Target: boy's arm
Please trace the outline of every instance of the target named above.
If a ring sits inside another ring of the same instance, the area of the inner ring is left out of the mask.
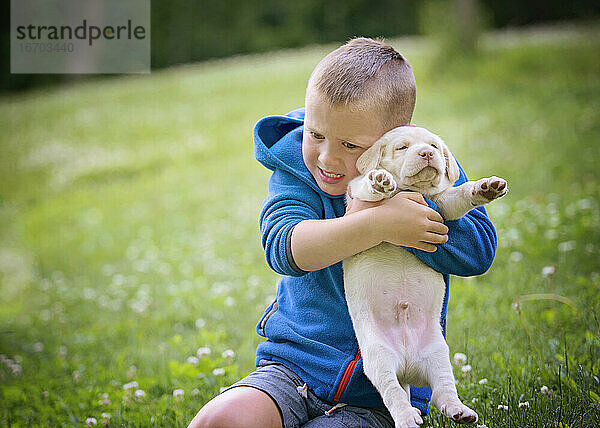
[[[424,262],[435,270],[443,274],[449,274],[461,276],[470,276],[483,274],[489,269],[494,259],[497,245],[497,237],[495,229],[486,212],[485,208],[481,206],[473,209],[459,219],[444,222],[449,227],[448,242],[438,246],[438,250],[434,253],[428,253],[412,248],[406,249],[416,255]],[[469,180],[460,165],[460,179],[454,184],[457,186]],[[428,200],[429,206],[437,210],[436,204]]]
[[[296,226],[291,237],[291,251],[294,261],[301,269],[310,271],[324,268],[372,247],[386,240],[397,240],[396,244],[420,248],[425,251],[436,251],[435,244],[446,242],[448,229],[442,222],[442,217],[436,212],[428,207],[421,195],[411,192],[402,192],[389,201],[355,212],[350,209],[345,216],[332,219],[303,221]]]
[[[395,203],[405,207],[401,210],[390,207],[372,207],[337,218],[324,219],[320,197],[314,191],[285,171],[276,170],[269,181],[269,194],[263,204],[260,216],[260,230],[268,264],[276,272],[286,275],[299,276],[311,271],[324,268],[380,243],[383,236],[389,236],[388,229],[402,229],[409,238],[400,244],[405,245],[412,245],[431,251],[435,251],[435,245],[446,241],[447,228],[443,223],[440,215],[428,207],[420,195],[413,193],[395,196]]]

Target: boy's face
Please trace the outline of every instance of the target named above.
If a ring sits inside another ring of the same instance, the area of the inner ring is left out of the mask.
[[[373,111],[352,111],[351,106],[332,106],[317,90],[309,86],[306,97],[305,116],[302,150],[304,162],[319,186],[321,190],[331,195],[340,195],[345,194],[349,182],[360,174],[356,167],[356,160],[378,139],[387,131]]]

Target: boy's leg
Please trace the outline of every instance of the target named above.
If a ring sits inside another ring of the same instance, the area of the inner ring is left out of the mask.
[[[351,406],[346,406],[333,412],[329,415],[322,415],[311,420],[302,426],[302,428],[390,428],[394,428],[395,424],[389,412],[386,408],[363,408]]]
[[[268,394],[252,387],[239,386],[228,390],[209,401],[198,413],[190,423],[188,427],[195,428],[248,427],[283,428],[282,417],[278,407]]]

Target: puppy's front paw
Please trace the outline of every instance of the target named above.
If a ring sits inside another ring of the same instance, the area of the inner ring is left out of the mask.
[[[473,206],[479,206],[490,202],[503,196],[508,192],[507,183],[504,179],[494,176],[482,179],[481,179],[476,182],[473,188],[472,193],[473,198],[472,203]]]
[[[372,188],[375,192],[386,195],[390,194],[396,190],[397,185],[392,174],[385,170],[381,169],[376,169],[369,171],[367,177]]]

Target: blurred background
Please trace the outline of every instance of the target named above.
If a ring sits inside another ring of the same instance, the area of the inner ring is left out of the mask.
[[[274,298],[278,276],[267,268],[258,230],[258,216],[270,173],[253,159],[252,126],[264,115],[282,114],[303,105],[307,78],[322,57],[353,36],[383,37],[410,60],[419,86],[413,122],[441,135],[472,180],[496,174],[508,180],[509,194],[486,208],[498,231],[498,250],[491,270],[478,278],[452,278],[447,338],[452,353],[465,353],[454,365],[460,396],[480,414],[480,423],[489,427],[600,426],[600,176],[600,4],[596,1],[486,1],[464,0],[398,1],[235,1],[215,2],[174,0],[152,3],[152,74],[140,75],[10,75],[8,12],[1,15],[2,70],[0,90],[0,426],[184,426],[207,400],[252,370],[257,342],[256,322]],[[425,420],[425,426],[452,427],[435,412]]]
[[[153,70],[215,58],[332,42],[340,42],[359,35],[394,37],[452,30],[462,32],[460,36],[464,45],[473,44],[478,31],[484,28],[497,28],[516,27],[569,20],[589,20],[600,15],[600,4],[593,0],[575,0],[567,2],[556,0],[532,0],[528,1],[510,0],[499,2],[491,0],[456,0],[400,1],[382,0],[322,1],[318,0],[294,1],[259,0],[255,1],[230,0],[222,2],[183,0],[175,0],[167,2],[152,1],[151,10],[152,53],[151,64]],[[6,72],[10,67],[10,55],[3,55],[1,65],[3,70],[0,91],[17,90],[80,78],[70,75],[12,75]],[[5,12],[2,16],[1,41],[5,52],[9,52],[10,14]]]

